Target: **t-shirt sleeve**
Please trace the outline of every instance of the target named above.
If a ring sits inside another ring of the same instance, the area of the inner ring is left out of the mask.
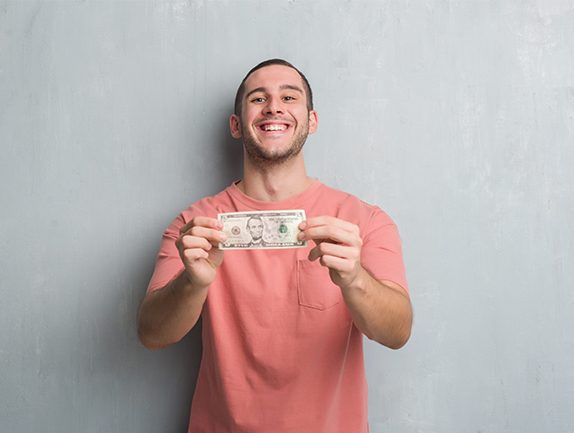
[[[376,208],[372,216],[368,226],[367,231],[363,236],[363,246],[361,254],[361,260],[363,265],[371,274],[376,280],[389,280],[401,286],[408,294],[409,290],[407,282],[405,268],[402,255],[402,245],[397,226],[387,214],[378,208]]]
[[[181,213],[163,233],[159,251],[154,272],[148,286],[147,293],[157,290],[165,286],[177,276],[184,268],[183,264],[179,255],[175,242],[179,236],[179,228],[185,224],[183,215]]]

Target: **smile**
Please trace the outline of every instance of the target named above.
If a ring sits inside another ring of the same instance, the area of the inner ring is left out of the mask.
[[[260,128],[264,131],[282,131],[286,130],[288,126],[284,124],[265,124],[260,126]]]

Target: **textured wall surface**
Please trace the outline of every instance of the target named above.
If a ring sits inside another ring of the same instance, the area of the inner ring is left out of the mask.
[[[249,68],[268,57],[286,57],[305,72],[313,87],[321,125],[305,146],[309,174],[382,207],[399,224],[415,312],[413,335],[406,347],[397,352],[366,342],[372,433],[574,432],[574,121],[574,0],[451,1],[447,0],[108,1],[0,1],[0,423],[2,432],[183,432],[186,428],[199,356],[200,339],[197,328],[180,343],[160,352],[147,352],[136,338],[135,315],[153,268],[161,233],[177,214],[197,199],[217,192],[241,176],[241,143],[230,138],[228,125],[235,89]]]

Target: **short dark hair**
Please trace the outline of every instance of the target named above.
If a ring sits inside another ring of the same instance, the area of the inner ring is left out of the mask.
[[[234,111],[237,116],[241,117],[242,105],[243,99],[245,92],[245,84],[250,75],[257,70],[267,66],[278,65],[290,67],[296,71],[302,79],[307,101],[307,107],[309,111],[313,110],[312,90],[308,81],[302,72],[290,63],[282,59],[270,59],[260,63],[249,71],[241,83],[237,91],[235,100]]]

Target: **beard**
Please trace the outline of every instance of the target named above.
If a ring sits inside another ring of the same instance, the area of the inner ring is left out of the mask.
[[[279,165],[296,157],[301,152],[309,133],[309,121],[307,118],[305,122],[292,138],[287,148],[277,149],[268,149],[262,146],[252,132],[250,128],[241,121],[241,126],[244,146],[248,159],[255,165],[264,168]],[[278,119],[269,119],[273,121]]]

